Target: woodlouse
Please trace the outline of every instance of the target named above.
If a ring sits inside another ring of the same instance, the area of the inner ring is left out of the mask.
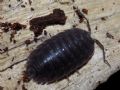
[[[79,15],[85,19],[86,19],[89,32],[86,31],[78,28],[74,28],[66,30],[52,37],[41,44],[29,55],[28,60],[26,64],[26,74],[28,77],[28,78],[32,79],[36,82],[42,84],[47,84],[55,82],[67,77],[82,67],[86,64],[87,64],[91,57],[93,56],[94,52],[94,45],[95,43],[102,49],[103,53],[103,58],[104,62],[110,66],[106,59],[105,58],[105,54],[104,47],[98,40],[91,38],[91,30],[88,19],[80,12],[79,11]],[[27,59],[20,61],[15,63],[8,67],[2,70],[1,71],[1,72],[6,70],[6,69],[11,67],[21,62],[26,60]]]

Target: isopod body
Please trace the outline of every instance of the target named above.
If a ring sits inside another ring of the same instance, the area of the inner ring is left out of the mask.
[[[90,25],[88,19],[77,9],[79,8],[74,7],[74,9],[79,18],[82,18],[86,20],[87,22],[88,31],[83,30],[79,28],[74,28],[66,30],[65,31],[58,34],[45,41],[41,44],[34,50],[31,53],[26,59],[16,62],[9,66],[1,70],[0,71],[1,72],[2,72],[22,62],[27,60],[26,65],[26,70],[24,75],[28,77],[28,79],[33,80],[39,84],[49,84],[60,80],[64,78],[66,78],[73,73],[82,67],[86,64],[87,64],[91,57],[93,56],[94,52],[94,44],[96,43],[101,49],[103,53],[103,57],[104,63],[106,63],[110,68],[111,66],[107,61],[105,57],[105,50],[103,45],[97,39],[93,39],[91,36],[91,30]]]
[[[92,56],[94,52],[94,40],[91,38],[90,33],[84,30],[76,28],[72,28],[74,29],[69,29],[56,35],[49,39],[44,42],[40,45],[29,55],[28,60],[26,66],[26,72],[29,78],[34,80],[34,81],[38,83],[43,84],[47,83],[47,84],[60,80],[60,79],[65,78],[83,66],[89,61]]]

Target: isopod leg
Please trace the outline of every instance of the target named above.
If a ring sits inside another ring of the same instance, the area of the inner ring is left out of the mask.
[[[72,81],[67,77],[68,84]]]
[[[67,76],[66,80],[67,78],[67,85],[60,90],[64,90],[67,86],[68,87],[70,82],[71,82],[69,78]]]
[[[103,57],[104,63],[108,65],[110,68],[111,66],[107,60],[106,60],[104,47],[98,40],[94,39],[95,43],[99,46],[103,53]]]
[[[76,72],[79,77],[80,73],[79,70],[78,72],[77,70]]]
[[[85,16],[85,15],[81,13],[82,15],[85,19],[87,23],[88,30],[91,36],[91,29],[89,21]]]

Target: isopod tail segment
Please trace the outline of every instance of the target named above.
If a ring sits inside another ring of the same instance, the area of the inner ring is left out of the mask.
[[[89,30],[90,36],[91,34],[91,28],[89,22],[89,21],[85,16],[85,15],[81,13],[81,12],[78,8],[78,7],[73,6],[73,8],[78,16],[80,19],[80,17],[84,18],[87,22],[88,32]],[[95,39],[94,38],[94,42],[99,46],[103,53],[103,57],[104,63],[108,65],[110,68],[111,66],[106,59],[106,55],[104,47],[99,40]]]

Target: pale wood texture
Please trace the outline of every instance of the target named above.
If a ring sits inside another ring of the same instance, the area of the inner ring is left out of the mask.
[[[100,83],[106,81],[108,77],[118,70],[119,70],[120,62],[120,43],[117,42],[120,38],[120,0],[76,0],[73,4],[71,0],[59,0],[61,2],[69,2],[69,4],[65,4],[61,5],[58,1],[58,0],[32,0],[32,4],[31,7],[28,3],[28,0],[23,0],[23,2],[17,2],[17,0],[0,0],[0,22],[19,22],[28,26],[25,30],[21,30],[15,37],[16,41],[17,39],[17,44],[10,43],[9,39],[10,35],[10,33],[4,33],[0,39],[0,43],[2,44],[0,47],[8,46],[10,48],[14,47],[18,45],[21,45],[15,48],[10,50],[9,53],[9,57],[5,54],[0,55],[0,69],[2,69],[8,66],[13,63],[23,59],[26,58],[29,54],[35,47],[46,39],[50,38],[51,37],[42,35],[40,36],[43,41],[39,41],[39,43],[37,44],[33,43],[29,46],[29,50],[27,50],[25,45],[24,44],[22,45],[20,44],[24,43],[25,40],[34,38],[33,37],[33,33],[29,29],[29,20],[32,18],[39,16],[43,16],[48,14],[52,12],[54,8],[59,8],[65,11],[67,17],[67,21],[65,25],[63,26],[58,25],[52,26],[47,27],[46,30],[52,35],[54,35],[66,29],[72,28],[73,24],[78,24],[77,28],[82,28],[87,30],[86,24],[85,23],[79,24],[78,19],[78,18],[75,14],[72,8],[73,5],[78,6],[80,10],[84,8],[88,9],[88,15],[85,16],[90,20],[90,24],[92,29],[92,37],[93,37],[99,40],[104,46],[106,50],[106,58],[112,67],[110,69],[103,61],[102,51],[100,49],[96,44],[95,49],[95,53],[91,60],[90,61],[86,66],[79,70],[80,76],[76,73],[69,77],[70,81],[68,86],[67,87],[68,83],[67,80],[63,80],[57,83],[55,83],[48,85],[38,85],[32,81],[29,81],[31,82],[25,84],[25,87],[29,90],[62,90],[60,89],[69,90],[92,90]],[[25,62],[24,62],[17,65],[12,68],[14,69],[8,69],[7,71],[0,73],[0,86],[4,87],[4,90],[15,90],[17,86],[17,90],[22,90],[22,86],[21,85],[17,85],[17,81],[22,77],[22,73],[25,69]],[[106,38],[106,33],[108,32],[114,36],[114,39]],[[31,12],[30,9],[32,6],[35,10]],[[23,4],[27,7],[21,8],[21,4]],[[101,16],[106,18],[106,20],[101,20]],[[15,58],[13,62],[11,61],[14,56]],[[9,4],[11,4],[11,8],[8,7]],[[8,80],[9,77],[11,77],[11,80]],[[25,5],[25,2],[27,2],[27,5]],[[96,31],[96,25],[98,29]]]

